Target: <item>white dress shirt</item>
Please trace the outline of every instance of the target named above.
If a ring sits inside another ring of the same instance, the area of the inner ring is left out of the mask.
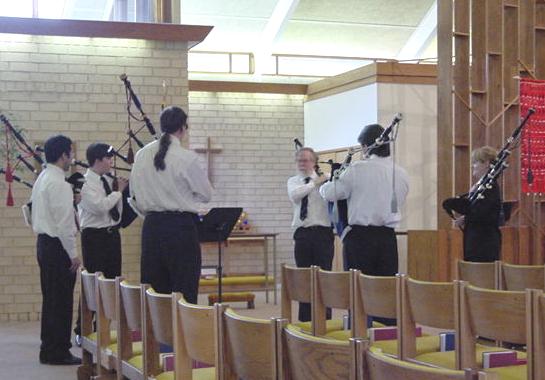
[[[76,215],[73,205],[73,192],[70,184],[65,181],[65,174],[62,169],[52,164],[48,164],[38,177],[33,187],[31,196],[32,206],[32,224],[34,232],[38,234],[46,234],[51,237],[60,239],[63,247],[71,259],[77,257],[76,244],[76,240],[77,228],[75,220]]]
[[[80,223],[82,229],[87,228],[104,228],[113,226],[119,223],[119,220],[113,220],[109,212],[115,205],[121,217],[122,211],[122,203],[121,201],[122,193],[118,191],[113,191],[107,196],[101,177],[91,169],[88,169],[85,175],[85,182],[81,190],[81,201],[78,206]],[[112,189],[113,180],[104,175],[104,177]]]
[[[154,165],[154,157],[159,147],[159,141],[151,142],[137,152],[130,176],[130,187],[131,195],[135,198],[136,206],[144,213],[152,211],[173,211],[197,213],[199,209],[198,202],[207,202],[211,199],[212,187],[205,173],[199,165],[198,156],[193,152],[182,147],[178,138],[171,136],[171,142],[165,157],[165,170],[157,171]]]
[[[350,165],[340,177],[332,182],[328,182],[321,186],[320,193],[324,199],[331,201],[347,199],[348,211],[348,223],[352,225],[397,227],[401,219],[400,210],[404,205],[409,189],[409,179],[405,170],[395,164],[395,199],[397,203],[397,211],[392,213],[392,201],[394,192],[392,188],[393,174],[392,168],[393,162],[390,157],[380,157],[372,154],[369,159],[356,162]]]
[[[328,204],[320,195],[317,187],[314,181],[318,176],[313,172],[310,176],[299,174],[288,179],[287,186],[288,196],[293,205],[293,217],[292,226],[296,229],[300,227],[321,226],[330,227],[331,225],[328,214]],[[300,217],[301,203],[303,198],[308,195],[308,204],[307,208],[308,212],[306,219],[301,221]],[[305,178],[311,177],[309,183],[305,184]]]

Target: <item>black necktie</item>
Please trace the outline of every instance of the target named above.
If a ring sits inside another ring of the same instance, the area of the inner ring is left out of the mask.
[[[308,215],[308,195],[307,195],[302,198],[301,205],[300,214],[300,218],[302,221],[306,219]],[[309,183],[311,178],[310,177],[306,177],[304,180],[305,184],[307,184]]]
[[[120,216],[117,206],[114,206],[113,208],[109,210],[109,213],[113,220],[117,222],[118,221]],[[100,178],[103,184],[103,187],[107,196],[112,193],[110,186],[107,181],[102,175]]]

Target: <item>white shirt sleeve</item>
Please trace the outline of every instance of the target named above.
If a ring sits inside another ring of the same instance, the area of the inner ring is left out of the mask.
[[[77,228],[75,222],[75,211],[73,205],[73,194],[70,185],[67,183],[63,183],[51,182],[51,190],[49,193],[49,206],[53,222],[55,223],[57,229],[58,235],[63,247],[66,251],[71,259],[77,258],[76,241]]]
[[[287,186],[288,196],[292,203],[299,203],[303,197],[310,194],[315,187],[314,181],[312,180],[307,184],[301,184],[297,182],[297,177],[292,177],[287,181]]]
[[[187,170],[187,176],[185,179],[189,184],[189,186],[196,200],[205,203],[210,201],[212,196],[212,187],[205,172],[200,166],[197,157],[188,165]]]
[[[105,197],[103,192],[86,183],[82,186],[81,195],[81,200],[79,207],[84,209],[88,212],[92,214],[98,215],[102,215],[106,213],[114,207],[118,203],[122,196],[122,193],[118,191],[114,191]]]
[[[320,187],[319,192],[322,197],[323,198],[328,201],[334,201],[339,200],[346,199],[350,196],[352,184],[352,174],[353,170],[349,167],[345,172],[341,174],[340,178],[329,181],[325,183]]]

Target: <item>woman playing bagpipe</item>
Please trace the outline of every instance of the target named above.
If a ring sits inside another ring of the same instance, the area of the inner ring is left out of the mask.
[[[469,193],[459,197],[446,199],[443,203],[443,207],[449,214],[455,218],[455,225],[463,230],[464,260],[476,262],[492,262],[499,259],[501,247],[501,233],[499,228],[500,224],[502,204],[500,190],[496,180],[484,191],[481,197],[472,204],[467,197]],[[489,146],[483,146],[473,151],[471,157],[473,178],[477,181],[485,175],[497,156],[497,151]]]

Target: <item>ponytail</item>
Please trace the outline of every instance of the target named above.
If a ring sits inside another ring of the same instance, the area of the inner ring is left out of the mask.
[[[154,165],[157,171],[162,171],[166,169],[165,161],[165,157],[169,147],[171,143],[171,139],[170,134],[164,132],[159,141],[159,148],[158,152],[154,155]]]

